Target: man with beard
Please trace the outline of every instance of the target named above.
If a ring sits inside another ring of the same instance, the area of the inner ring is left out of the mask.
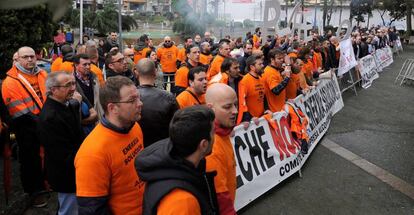
[[[230,46],[228,42],[226,41],[221,41],[223,42],[219,43],[219,52],[215,57],[212,62],[210,67],[207,73],[207,79],[209,80],[214,76],[220,72],[220,68],[222,63],[226,57],[230,57]]]
[[[80,120],[80,103],[82,99],[81,95],[75,91],[76,83],[73,75],[62,72],[50,73],[46,82],[47,92],[48,96],[41,112],[38,124],[38,133],[45,150],[45,164],[48,182],[53,190],[58,193],[58,198],[59,204],[58,215],[74,215],[78,214],[78,210],[75,192],[76,192],[74,160],[76,154],[84,138]]]
[[[228,78],[227,82],[226,84],[230,86],[236,93],[238,96],[238,90],[239,82],[241,81],[242,77],[240,74],[239,68],[239,64],[237,60],[233,58],[229,58],[229,57],[225,59],[222,64],[221,69],[222,72],[227,74]]]
[[[177,70],[177,61],[179,62],[177,58],[178,54],[178,49],[174,44],[170,37],[166,36],[164,39],[163,45],[157,51],[157,57],[159,60],[161,65],[161,69],[164,75],[164,89],[166,89],[166,84],[169,80],[170,84],[170,88],[172,93],[175,93],[174,76],[174,75]]]
[[[104,214],[125,215],[142,213],[142,196],[144,189],[144,185],[136,173],[134,166],[134,160],[143,148],[143,135],[140,127],[137,122],[141,117],[141,112],[142,104],[138,90],[130,79],[122,76],[116,76],[108,79],[105,86],[100,90],[100,102],[105,113],[101,121],[89,135],[82,144],[75,158],[76,180],[76,192],[80,215]]]
[[[169,128],[170,138],[165,139],[153,144],[142,151],[135,161],[135,166],[139,175],[146,183],[144,197],[143,214],[153,215],[157,214],[162,215],[172,214],[189,215],[212,214],[218,214],[217,208],[217,201],[214,188],[213,178],[215,173],[205,172],[205,156],[211,154],[214,140],[214,113],[210,108],[198,105],[178,110],[171,121]]]
[[[216,171],[217,174],[214,180],[220,214],[225,215],[236,214],[234,206],[237,185],[236,180],[236,163],[232,144],[230,140],[230,135],[236,123],[237,115],[238,112],[237,107],[238,106],[236,93],[232,88],[224,84],[218,83],[210,86],[206,93],[206,102],[208,107],[212,108],[216,116],[214,123],[214,141],[212,154],[206,157],[207,165],[207,171]]]
[[[276,49],[274,49],[269,52],[268,57],[270,60],[270,65],[266,66],[262,79],[264,85],[265,93],[270,111],[273,112],[281,111],[282,110],[286,100],[286,88],[290,79],[290,65],[284,68],[282,66],[285,56],[283,52]]]
[[[180,109],[191,106],[205,104],[205,94],[207,87],[207,82],[205,68],[200,66],[191,69],[188,75],[189,87],[184,91],[176,98],[178,103],[180,107]]]
[[[104,45],[104,53],[109,53],[112,48],[116,47],[120,48],[119,47],[117,35],[118,37],[117,32],[113,32],[115,31],[111,32],[110,33],[110,34],[106,41]]]
[[[150,48],[149,47],[150,39],[148,35],[147,34],[143,34],[138,40],[137,44],[134,48],[134,53],[133,60],[134,64],[137,64],[139,60],[145,58],[148,51],[152,49]]]
[[[253,55],[246,59],[246,66],[248,69],[249,73],[245,75],[239,84],[239,105],[238,124],[242,122],[248,122],[254,117],[260,117],[264,114],[265,106],[265,93],[264,86],[261,79],[261,75],[263,72],[263,61],[262,56],[258,55]]]
[[[196,45],[200,47],[202,42],[201,40],[201,36],[198,34],[196,34],[194,38],[194,45]]]
[[[205,66],[199,62],[200,58],[200,48],[197,46],[191,45],[189,46],[188,46],[186,50],[187,58],[186,62],[182,64],[182,65],[175,75],[176,95],[177,96],[182,92],[188,87],[188,76],[189,70],[195,67],[201,66]]]
[[[201,51],[200,56],[200,63],[204,64],[205,65],[209,66],[213,57],[211,53],[211,47],[209,43],[207,42],[202,42],[200,46]]]
[[[237,59],[239,63],[240,67],[240,71],[242,74],[246,74],[247,72],[245,71],[246,65],[246,59],[252,55],[253,45],[248,42],[246,42],[243,46],[244,55],[242,56]]]

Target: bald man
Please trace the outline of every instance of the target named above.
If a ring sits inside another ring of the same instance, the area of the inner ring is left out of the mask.
[[[230,86],[220,83],[212,84],[207,90],[206,95],[206,103],[208,107],[212,108],[216,116],[214,130],[215,133],[212,154],[207,157],[207,171],[217,171],[217,175],[214,180],[218,203],[220,211],[220,214],[236,214],[234,206],[236,190],[237,186],[236,181],[236,163],[233,151],[233,147],[230,141],[230,136],[236,123],[237,115],[238,111],[237,107],[238,103],[236,93]]]
[[[7,72],[7,76],[2,85],[2,98],[10,114],[14,128],[19,149],[19,156],[21,180],[24,191],[30,195],[32,202],[32,206],[37,207],[43,207],[47,205],[48,196],[45,194],[44,180],[43,176],[42,163],[40,155],[40,143],[36,132],[37,128],[37,120],[46,98],[46,83],[47,73],[36,66],[36,56],[34,50],[29,47],[21,47],[18,51],[18,56],[15,63],[11,69]]]
[[[157,57],[159,60],[161,65],[161,69],[164,75],[164,83],[167,83],[168,79],[171,84],[170,86],[171,92],[175,93],[174,78],[175,73],[177,70],[177,65],[181,65],[177,57],[179,52],[178,48],[175,46],[173,42],[169,36],[166,36],[162,45],[157,51]],[[164,89],[166,89],[166,84],[164,84]]]

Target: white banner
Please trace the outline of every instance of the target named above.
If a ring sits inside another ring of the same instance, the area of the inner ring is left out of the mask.
[[[350,38],[340,42],[340,57],[338,71],[338,76],[341,76],[357,65],[357,61],[356,61],[352,45],[351,40]]]
[[[374,57],[371,55],[367,55],[359,60],[358,63],[359,73],[360,71],[362,82],[362,87],[365,89],[369,88],[374,80],[378,78],[379,77],[378,73],[377,68]]]
[[[305,96],[300,96],[295,99],[295,105],[301,109],[309,119],[308,134],[310,138],[309,145],[309,152],[304,156],[300,151],[300,147],[298,142],[292,137],[287,119],[288,114],[283,111],[274,113],[270,122],[263,118],[259,118],[259,125],[251,125],[248,130],[244,130],[242,126],[235,127],[235,135],[232,139],[237,165],[236,169],[237,173],[237,189],[235,206],[237,211],[242,208],[299,170],[310,155],[316,145],[326,132],[329,126],[331,117],[340,110],[344,106],[336,77],[334,76],[332,79],[324,80],[313,90]]]
[[[392,51],[390,47],[384,47],[386,48],[378,49],[376,50],[374,54],[375,61],[377,65],[378,71],[379,72],[383,70],[386,67],[392,64],[393,62],[393,56]]]

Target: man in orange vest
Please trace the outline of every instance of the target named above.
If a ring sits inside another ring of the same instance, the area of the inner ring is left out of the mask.
[[[216,116],[214,130],[214,141],[212,154],[206,157],[208,172],[214,171],[218,172],[215,178],[215,189],[216,191],[220,214],[225,215],[236,214],[234,206],[237,185],[236,180],[236,163],[232,144],[230,140],[230,135],[236,123],[238,109],[237,96],[234,90],[230,86],[220,83],[210,85],[206,93],[206,102],[208,107],[212,108]]]
[[[205,103],[205,94],[207,87],[207,81],[206,77],[205,68],[200,66],[191,69],[188,75],[189,87],[179,95],[176,98],[179,105],[181,109],[189,106],[206,104]]]
[[[7,73],[7,76],[2,85],[2,97],[12,119],[12,123],[16,136],[17,141],[19,148],[19,156],[21,180],[24,192],[29,194],[32,199],[32,206],[37,207],[46,207],[49,196],[45,191],[44,180],[44,174],[42,168],[42,160],[40,154],[40,143],[36,132],[37,128],[36,122],[39,116],[41,110],[46,99],[46,83],[47,73],[36,66],[36,58],[34,50],[29,47],[21,47],[18,51],[18,57],[17,61]]]
[[[213,57],[211,53],[211,47],[209,43],[207,42],[202,42],[200,46],[200,52],[201,50],[200,57],[200,63],[204,64],[205,65],[209,66]]]

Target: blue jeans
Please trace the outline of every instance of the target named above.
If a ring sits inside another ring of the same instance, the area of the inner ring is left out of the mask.
[[[78,207],[76,195],[75,193],[58,193],[58,198],[59,206],[58,215],[77,215],[78,213]]]

